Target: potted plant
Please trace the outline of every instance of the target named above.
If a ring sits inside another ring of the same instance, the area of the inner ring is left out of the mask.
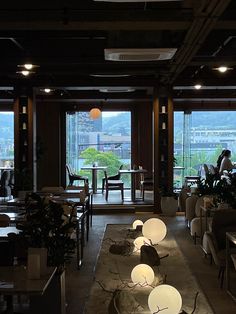
[[[47,266],[53,266],[57,267],[57,274],[54,278],[52,283],[55,290],[60,292],[57,297],[58,305],[60,309],[65,307],[64,297],[65,287],[65,265],[72,257],[75,251],[76,242],[71,237],[71,231],[75,229],[76,225],[76,222],[72,214],[65,214],[62,206],[61,205],[51,201],[47,202],[38,195],[33,193],[27,195],[26,200],[26,220],[17,227],[21,230],[19,234],[26,239],[29,248],[38,249],[40,254],[40,250],[47,251]]]
[[[178,208],[178,198],[176,193],[168,191],[164,186],[161,191],[161,209],[163,214],[167,216],[175,216]]]

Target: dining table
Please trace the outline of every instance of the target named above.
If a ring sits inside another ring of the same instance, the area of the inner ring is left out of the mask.
[[[136,180],[137,174],[142,174],[147,173],[147,170],[145,169],[123,169],[119,170],[119,172],[121,175],[124,174],[130,174],[131,176],[131,197],[130,201],[135,202],[137,200],[136,197]]]
[[[56,282],[57,280],[56,267],[48,267],[44,275],[41,275],[39,279],[29,279],[28,275],[27,268],[23,266],[0,266],[0,294],[8,296],[15,295],[27,295],[29,298],[29,313],[40,314],[38,313],[50,314],[54,313],[61,314],[65,314],[66,309],[65,308],[66,305],[64,300],[62,300],[62,288]],[[13,308],[11,312],[7,313],[13,313]]]
[[[81,170],[88,170],[92,171],[92,190],[95,195],[97,192],[97,172],[100,170],[104,171],[105,170],[108,168],[105,166],[97,166],[93,165],[91,166],[85,166],[81,167]]]

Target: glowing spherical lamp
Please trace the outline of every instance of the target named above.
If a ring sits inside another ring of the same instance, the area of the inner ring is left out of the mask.
[[[145,237],[141,237],[143,236],[136,238],[133,243],[134,243],[136,249],[140,250],[141,246],[144,245],[151,245],[151,243],[149,239]]]
[[[143,222],[140,220],[135,220],[133,223],[132,227],[134,228],[132,229],[135,229],[139,226],[143,226]]]
[[[156,244],[163,240],[165,238],[167,231],[167,229],[165,223],[161,220],[157,218],[150,218],[152,219],[148,219],[144,224],[142,230],[143,236],[151,240],[152,244]]]
[[[180,313],[182,306],[182,298],[180,294],[177,289],[172,286],[168,285],[159,285],[150,292],[148,299],[148,305],[151,312],[152,313],[162,312],[166,314],[176,314]]]
[[[91,119],[95,120],[99,118],[101,115],[101,110],[98,108],[94,108],[90,110],[89,114]]]
[[[131,279],[134,284],[146,285],[150,285],[154,282],[155,276],[153,269],[148,265],[146,264],[138,264],[140,265],[135,266],[132,271],[131,274]]]

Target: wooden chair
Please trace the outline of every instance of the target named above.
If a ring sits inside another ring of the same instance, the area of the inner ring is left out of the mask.
[[[114,180],[120,180],[121,175],[119,171],[117,174],[112,176],[108,176],[108,179],[109,181]],[[102,180],[102,193],[104,192],[105,184],[105,176]],[[123,166],[122,164],[119,168],[120,171],[123,167]]]
[[[104,171],[105,181],[105,188],[106,192],[105,197],[106,201],[108,200],[108,196],[109,190],[120,190],[121,192],[122,201],[124,198],[124,184],[122,180],[109,180],[106,171]]]
[[[154,185],[153,176],[152,174],[142,173],[140,173],[140,193],[142,197],[143,202],[144,201],[145,193],[146,190],[153,190]],[[144,168],[141,166],[139,166],[139,169],[141,170]]]
[[[88,177],[75,174],[72,169],[70,165],[68,164],[66,164],[66,168],[68,173],[69,179],[69,185],[73,185],[74,181],[84,181],[84,183],[88,183]]]

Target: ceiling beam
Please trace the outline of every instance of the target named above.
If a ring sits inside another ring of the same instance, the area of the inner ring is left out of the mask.
[[[177,52],[172,65],[170,69],[170,73],[168,78],[163,80],[170,84],[174,82],[179,75],[187,66],[204,42],[208,35],[211,31],[215,25],[218,19],[225,10],[231,1],[232,0],[207,0],[204,5],[200,7],[192,24],[188,31],[186,35],[183,43],[181,47]]]
[[[53,21],[45,21],[34,21],[20,22],[14,21],[10,22],[6,21],[0,21],[0,31],[60,31],[70,31],[74,30],[79,31],[140,31],[147,31],[170,30],[176,31],[179,30],[185,30],[189,28],[192,22],[188,21],[165,21],[138,21],[140,20],[132,21],[123,20],[115,21],[73,21],[67,24],[64,24],[60,21],[57,22]]]

